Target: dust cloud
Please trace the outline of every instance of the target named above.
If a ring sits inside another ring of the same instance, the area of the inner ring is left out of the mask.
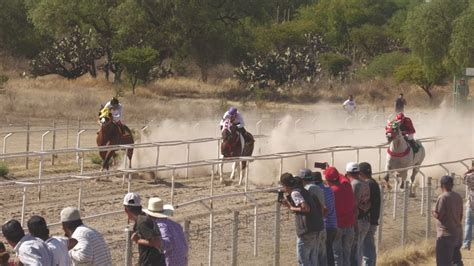
[[[355,115],[349,116],[336,104],[318,104],[313,106],[295,107],[286,107],[265,110],[247,107],[241,110],[246,123],[246,129],[255,135],[260,134],[267,136],[256,139],[254,156],[303,150],[311,150],[337,146],[372,146],[386,143],[384,128],[388,120],[395,115],[387,110],[374,110],[367,107],[360,108]],[[434,110],[411,109],[406,110],[405,114],[412,119],[417,132],[414,138],[440,137],[436,142],[425,143],[426,157],[423,164],[429,164],[473,157],[474,134],[473,136],[474,122],[471,112],[456,112],[446,106]],[[209,109],[201,115],[202,119],[191,121],[164,119],[151,124],[141,136],[141,142],[157,142],[219,137],[220,133],[218,125],[222,114]],[[278,179],[280,171],[280,159],[275,160],[253,161],[250,165],[249,181],[257,185],[266,185],[275,184]],[[187,162],[187,144],[172,146],[160,146],[159,151],[159,165]],[[216,159],[219,155],[217,140],[207,142],[190,145],[189,161]],[[384,169],[386,152],[384,147],[381,151],[381,170],[379,166],[379,149],[360,149],[359,154],[359,161],[366,161],[372,164],[374,173]],[[156,165],[157,148],[137,149],[134,158],[134,167],[143,167]],[[357,151],[345,151],[334,153],[334,165],[343,173],[346,163],[357,160]],[[305,166],[305,156],[300,156],[283,160],[283,172],[298,173],[299,169]],[[315,161],[332,163],[331,152],[308,155],[308,165],[311,170]],[[428,176],[439,177],[447,172],[441,167],[423,168],[424,173]],[[210,175],[211,166],[189,169],[189,176]],[[466,169],[463,165],[446,165],[451,173],[462,174]],[[185,170],[176,170],[177,176],[185,176]],[[224,166],[225,172],[229,172],[232,164],[228,163]],[[169,171],[158,174],[164,178],[170,175]],[[183,112],[184,118],[189,116]]]

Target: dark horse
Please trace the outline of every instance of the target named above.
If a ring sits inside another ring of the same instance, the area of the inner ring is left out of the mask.
[[[97,135],[97,144],[99,147],[104,146],[126,144],[134,144],[133,136],[129,133],[124,134],[118,125],[114,123],[112,117],[111,113],[108,115],[101,118],[100,122],[101,126],[99,131]],[[116,150],[109,150],[107,151],[100,151],[99,153],[101,158],[103,162],[101,170],[109,170],[109,162],[111,158],[115,156]],[[129,167],[131,167],[131,162],[133,153],[133,149],[127,149],[127,156],[129,160]]]
[[[222,136],[221,153],[224,158],[238,157],[243,156],[251,156],[253,152],[254,146],[254,141],[249,142],[245,143],[244,137],[239,132],[236,125],[233,125],[229,119],[226,119],[222,127]],[[242,161],[240,165],[240,175],[239,186],[242,182],[243,176],[242,172],[247,166],[247,161]],[[234,162],[230,178],[233,179],[234,178],[237,162]],[[221,183],[222,181],[222,170],[223,166],[222,163],[220,167],[221,173]],[[253,140],[253,137],[250,138]]]

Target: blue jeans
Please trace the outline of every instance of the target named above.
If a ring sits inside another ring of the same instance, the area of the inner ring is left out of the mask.
[[[340,266],[350,266],[351,250],[355,235],[353,226],[346,228],[338,228],[337,230],[336,237],[333,243],[333,249],[334,255],[335,265]]]
[[[363,243],[362,252],[363,259],[362,264],[364,266],[375,266],[376,264],[376,258],[377,256],[376,251],[375,238],[375,234],[377,230],[377,225],[370,225],[369,229]]]
[[[352,264],[357,266],[361,265],[362,261],[362,252],[363,244],[369,229],[370,225],[367,218],[362,218],[364,219],[358,219],[356,223],[357,223],[355,227],[355,236],[352,248],[352,252],[351,256],[352,260]]]
[[[470,249],[470,247],[472,239],[472,220],[473,220],[471,208],[470,207],[468,202],[466,205],[466,211],[464,229],[463,248]]]
[[[321,266],[326,266],[328,265],[327,256],[326,244],[327,238],[327,233],[325,228],[320,234],[320,240],[318,250],[318,265]]]
[[[298,264],[301,266],[309,266],[318,265],[318,250],[320,238],[320,232],[311,232],[307,233],[300,237],[297,237],[297,250]]]

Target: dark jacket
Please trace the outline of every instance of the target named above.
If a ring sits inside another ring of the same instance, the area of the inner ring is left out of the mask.
[[[310,213],[295,212],[295,218],[296,232],[299,237],[307,233],[311,232],[315,232],[322,231],[324,228],[321,205],[316,203],[311,196],[308,191],[303,188],[298,188],[294,190],[299,191],[303,198],[305,202],[309,205],[310,209]]]
[[[378,225],[380,215],[381,201],[381,192],[378,184],[373,178],[369,178],[367,181],[369,185],[370,191],[370,198],[371,206],[369,212],[369,221],[371,225]]]

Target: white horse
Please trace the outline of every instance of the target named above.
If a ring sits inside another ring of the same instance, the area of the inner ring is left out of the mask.
[[[236,126],[232,124],[230,120],[226,119],[223,124],[221,135],[222,133],[221,153],[224,158],[228,158],[244,156],[251,156],[253,152],[254,144],[253,142],[246,143],[244,137],[238,131]],[[239,185],[241,185],[244,177],[244,173],[246,169],[248,161],[242,161],[238,162],[234,162],[232,168],[232,172],[229,179],[234,179],[235,174],[236,170],[239,171],[240,178]],[[220,182],[223,183],[223,163],[219,165],[220,175]],[[237,164],[240,166],[237,168]]]
[[[386,136],[389,143],[389,147],[387,150],[386,171],[395,170],[401,178],[400,188],[404,189],[404,183],[408,174],[408,170],[404,170],[396,171],[398,169],[421,165],[425,157],[425,150],[421,142],[417,140],[416,142],[419,146],[419,150],[416,154],[405,139],[400,129],[400,121],[393,121],[386,129]],[[419,171],[419,167],[412,168],[412,173],[410,179],[410,195],[414,197],[413,185],[416,175]],[[389,188],[390,186],[388,181],[390,176],[393,172],[388,172],[384,178]]]

